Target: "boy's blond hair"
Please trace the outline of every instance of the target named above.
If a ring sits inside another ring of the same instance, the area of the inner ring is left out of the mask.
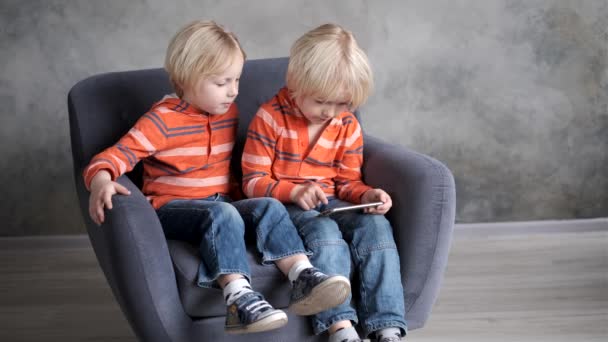
[[[171,40],[167,49],[165,63],[165,67],[176,92],[179,97],[183,96],[184,88],[194,86],[196,82],[202,78],[224,71],[240,52],[244,60],[246,56],[236,36],[219,25],[212,21],[194,21],[181,29]]]
[[[367,56],[359,47],[351,32],[335,24],[324,24],[306,33],[295,42],[290,51],[290,58],[287,73],[287,86],[294,98],[302,96],[310,96],[317,97],[323,100],[334,100],[344,90],[349,97],[351,110],[357,108],[367,100],[373,86],[373,77]]]

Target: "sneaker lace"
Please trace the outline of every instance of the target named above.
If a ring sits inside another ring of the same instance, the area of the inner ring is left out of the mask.
[[[250,313],[254,313],[263,309],[268,308],[272,309],[272,307],[267,301],[263,300],[258,300],[246,306],[246,310],[252,312]]]
[[[319,271],[314,271],[312,274],[312,276],[317,277],[321,277],[325,276],[325,274]],[[350,342],[349,340],[348,342]]]

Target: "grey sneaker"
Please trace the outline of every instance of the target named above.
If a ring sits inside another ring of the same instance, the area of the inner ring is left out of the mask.
[[[323,273],[316,268],[309,268],[302,271],[298,277],[293,283],[290,300],[289,310],[298,315],[313,315],[344,303],[350,294],[351,290],[349,281],[346,277],[338,275],[330,276]]]
[[[260,293],[256,292],[249,292],[236,299],[232,304],[227,307],[225,330],[228,333],[235,334],[259,332],[271,330],[279,328],[285,325],[288,321],[287,316],[283,311],[275,309],[268,303]]]

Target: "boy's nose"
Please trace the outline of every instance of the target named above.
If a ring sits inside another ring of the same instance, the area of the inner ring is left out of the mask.
[[[235,84],[234,84],[229,87],[228,94],[229,97],[235,97],[238,93],[238,86]]]

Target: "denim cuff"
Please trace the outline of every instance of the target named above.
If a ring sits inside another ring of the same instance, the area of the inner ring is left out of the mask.
[[[384,321],[366,322],[362,324],[363,335],[367,337],[379,330],[386,328],[400,328],[402,336],[406,336],[407,332],[407,325],[405,321],[387,320],[389,321]]]
[[[312,252],[304,250],[296,250],[286,253],[284,253],[280,255],[272,255],[271,253],[265,252],[263,253],[262,260],[262,265],[267,266],[274,265],[274,262],[291,256],[299,254],[303,254],[309,257],[312,255]]]
[[[343,314],[335,316],[330,319],[326,322],[322,322],[315,317],[313,320],[313,331],[315,335],[319,335],[329,329],[329,327],[336,323],[340,321],[348,320],[354,323],[352,324],[354,325],[358,324],[358,319],[355,314],[347,313],[348,314]]]
[[[210,276],[206,275],[199,271],[197,282],[198,287],[206,288],[221,289],[217,281],[218,277],[222,275],[229,274],[239,274],[244,276],[251,285],[251,277],[249,273],[238,270],[233,270],[227,269],[229,270],[220,270],[217,274]]]

